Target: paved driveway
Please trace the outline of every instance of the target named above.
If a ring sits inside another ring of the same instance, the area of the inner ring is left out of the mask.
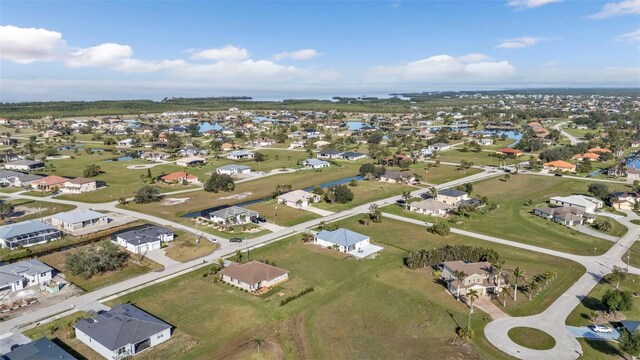
[[[618,339],[620,335],[618,331],[614,329],[611,334],[605,333],[597,333],[593,331],[586,326],[580,327],[567,326],[567,329],[577,338],[583,338],[591,340],[605,340],[609,341]]]

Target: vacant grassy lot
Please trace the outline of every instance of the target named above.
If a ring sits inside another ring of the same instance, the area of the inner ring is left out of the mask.
[[[169,257],[177,261],[186,262],[209,254],[216,250],[218,246],[207,239],[207,236],[197,237],[190,233],[173,228],[169,228],[174,232],[175,238],[165,249],[165,254]],[[199,239],[198,243],[195,242]]]
[[[125,266],[121,269],[115,271],[111,271],[99,274],[87,279],[81,276],[77,276],[70,273],[65,273],[65,263],[67,255],[83,247],[55,253],[43,256],[38,259],[57,270],[63,273],[66,279],[86,291],[92,291],[105,286],[120,282],[127,279],[152,271],[156,271],[164,269],[161,265],[146,258],[140,260],[137,255],[131,254]]]
[[[4,224],[7,220],[11,220],[17,222],[28,220],[37,219],[61,212],[69,211],[75,209],[75,206],[66,204],[52,203],[44,201],[37,201],[25,199],[14,199],[7,202],[15,206],[14,213],[10,214],[9,219],[0,220],[0,223]]]
[[[444,358],[483,359],[506,358],[487,344],[481,330],[485,323],[481,312],[476,312],[472,324],[477,333],[471,346],[452,343],[456,327],[467,325],[468,308],[445,291],[444,286],[427,271],[407,269],[402,264],[407,249],[429,248],[447,243],[462,243],[495,247],[505,258],[509,265],[518,265],[528,270],[554,268],[561,270],[556,292],[544,294],[546,298],[554,299],[581,274],[569,272],[567,261],[458,236],[440,238],[427,233],[422,227],[384,219],[382,223],[362,226],[353,217],[338,224],[373,236],[371,241],[383,243],[385,248],[376,258],[358,261],[336,252],[301,242],[298,235],[251,251],[251,259],[267,259],[290,271],[290,280],[260,297],[253,296],[221,283],[214,283],[211,278],[198,271],[134,292],[112,302],[129,301],[170,323],[199,343],[192,349],[179,354],[182,359],[234,358],[258,358],[254,338],[265,340],[266,358],[423,358],[432,353]],[[280,300],[313,285],[314,291],[281,307]],[[171,346],[154,355],[167,358],[177,353]],[[537,303],[538,309],[531,309],[531,313],[541,310],[543,305]]]
[[[545,332],[533,328],[523,327],[517,327],[509,330],[508,335],[515,343],[528,348],[538,350],[548,350],[553,348],[556,343],[554,338]]]
[[[616,283],[612,282],[610,276],[607,276],[597,285],[592,290],[573,311],[568,317],[566,321],[567,325],[578,326],[588,325],[592,324],[589,320],[592,314],[598,311],[607,310],[601,302],[601,298],[608,289],[615,289]],[[640,281],[640,276],[636,275],[627,275],[626,279],[620,283],[620,289],[626,291],[636,292],[640,291],[638,284]],[[640,302],[636,297],[631,310],[622,312],[628,320],[640,319]]]
[[[439,153],[437,159],[443,162],[447,162],[460,163],[461,160],[465,160],[471,162],[475,165],[492,165],[499,166],[499,160],[497,157],[491,156],[495,153],[486,151],[474,152],[471,151],[465,152],[458,149],[453,149]],[[512,164],[517,161],[513,159],[508,159],[508,163]],[[517,160],[523,161],[529,157],[527,156]]]
[[[571,253],[589,255],[604,253],[612,246],[611,242],[580,233],[570,228],[543,219],[532,214],[533,206],[528,204],[541,204],[553,196],[575,194],[585,194],[589,182],[561,178],[520,175],[516,175],[507,181],[495,178],[474,183],[473,197],[487,196],[489,200],[497,203],[501,206],[498,210],[485,214],[474,214],[469,218],[465,218],[453,226],[463,229],[515,241]],[[410,217],[420,216],[414,214]]]
[[[291,226],[311,220],[321,217],[319,215],[303,209],[297,209],[281,204],[277,204],[277,211],[276,208],[276,200],[269,200],[267,201],[246,206],[248,209],[259,212],[261,216],[265,217],[270,222],[282,226]]]
[[[440,184],[479,173],[483,170],[473,168],[463,171],[458,171],[456,166],[446,165],[442,164],[437,167],[431,167],[425,172],[425,164],[418,164],[411,166],[412,170],[422,177],[422,181],[431,184]]]
[[[307,170],[286,174],[270,176],[264,178],[237,184],[235,190],[231,192],[211,193],[199,191],[176,195],[170,197],[178,199],[188,198],[189,200],[176,205],[161,205],[157,203],[147,204],[138,204],[130,203],[123,207],[130,209],[180,222],[184,220],[179,216],[189,212],[225,205],[232,205],[247,201],[266,198],[272,195],[278,184],[291,184],[295,189],[299,189],[314,186],[333,181],[357,175],[359,164],[346,163],[341,167],[332,167],[323,169],[319,171]]]
[[[395,184],[372,181],[359,181],[356,187],[349,186],[354,195],[354,199],[350,202],[345,204],[336,203],[332,204],[323,202],[312,205],[315,207],[335,212],[347,209],[363,204],[401,194],[405,191],[412,191],[417,189],[407,185]]]

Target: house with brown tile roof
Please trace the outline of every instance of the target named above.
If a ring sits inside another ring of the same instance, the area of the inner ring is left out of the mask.
[[[35,189],[46,191],[56,188],[60,189],[64,187],[65,182],[69,181],[70,179],[63,177],[55,175],[49,175],[37,181],[31,183],[31,186]]]
[[[267,288],[288,280],[289,276],[289,271],[257,261],[252,261],[244,264],[232,263],[220,271],[220,277],[222,281],[248,291],[254,292],[266,287]]]
[[[448,261],[443,263],[441,277],[447,282],[448,290],[453,294],[465,295],[469,289],[475,289],[480,295],[484,295],[488,293],[497,293],[501,291],[503,287],[508,286],[504,276],[493,273],[493,265],[489,262]],[[461,281],[457,279],[456,275],[460,271],[463,275]]]

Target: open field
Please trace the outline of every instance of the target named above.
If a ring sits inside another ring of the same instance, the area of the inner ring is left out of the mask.
[[[77,248],[45,255],[38,259],[62,273],[66,279],[85,291],[92,291],[102,287],[120,282],[133,277],[141,275],[150,271],[157,271],[162,270],[162,266],[146,258],[139,260],[137,255],[130,254],[129,259],[124,267],[118,270],[102,273],[94,276],[88,279],[65,272],[65,261],[67,255],[80,249]]]
[[[311,220],[321,217],[319,215],[303,209],[297,209],[281,204],[277,204],[277,212],[276,209],[276,200],[271,200],[246,206],[246,208],[258,212],[270,222],[282,226],[291,226]],[[273,220],[275,215],[275,221]]]
[[[301,234],[251,251],[251,259],[267,259],[290,271],[290,279],[259,298],[222,283],[213,283],[211,276],[203,276],[206,270],[196,271],[141,290],[112,301],[110,305],[127,300],[176,326],[178,330],[195,339],[198,345],[179,356],[185,359],[232,358],[256,358],[255,338],[264,339],[268,354],[279,354],[274,358],[417,358],[437,352],[444,358],[482,359],[487,358],[506,358],[484,341],[481,328],[486,323],[480,310],[471,319],[477,335],[470,346],[463,342],[452,343],[456,327],[467,325],[468,308],[445,291],[444,286],[427,271],[407,269],[402,264],[407,249],[429,248],[447,243],[462,243],[494,247],[512,265],[517,265],[531,271],[552,268],[560,269],[560,276],[553,286],[554,290],[541,296],[552,301],[582,273],[569,271],[567,261],[458,236],[440,238],[428,233],[421,227],[385,219],[381,223],[362,227],[355,217],[341,221],[339,225],[372,235],[372,241],[381,243],[385,248],[376,258],[358,261],[331,250],[300,242]],[[283,306],[279,306],[280,300],[313,285],[314,291]],[[176,353],[172,345],[154,355],[161,357]],[[540,311],[546,303],[529,309],[530,314]],[[403,237],[396,236],[401,230]]]
[[[532,204],[541,204],[553,196],[574,194],[586,194],[586,190],[589,183],[585,181],[548,177],[517,175],[506,181],[495,178],[474,183],[473,197],[487,196],[489,200],[499,204],[500,208],[492,212],[484,214],[472,214],[471,218],[465,218],[453,226],[462,229],[565,252],[585,255],[602,254],[612,246],[611,242],[580,233],[570,228],[543,219],[532,214],[533,206],[528,204],[530,199]],[[416,214],[405,214],[409,217],[427,220],[433,220],[433,218]],[[397,213],[398,209],[387,207],[382,210]],[[609,184],[612,191],[614,187]]]
[[[492,156],[493,152],[482,151],[478,152],[467,151],[467,153],[455,148],[450,150],[439,153],[436,159],[442,162],[447,162],[460,163],[461,160],[465,160],[471,162],[475,165],[490,165],[499,166],[499,158]],[[518,158],[518,161],[524,161],[529,158],[526,154]],[[512,164],[516,162],[516,159],[507,158],[508,164]]]
[[[66,204],[52,203],[44,201],[37,201],[25,199],[14,199],[7,202],[14,205],[14,212],[6,219],[0,221],[3,225],[8,219],[16,222],[28,220],[38,219],[61,212],[69,211],[75,209],[75,206]]]
[[[200,240],[198,244],[196,244],[196,236],[185,231],[173,228],[169,227],[174,233],[175,237],[173,241],[169,243],[165,250],[166,256],[180,262],[186,262],[209,254],[216,250],[218,246],[208,240],[206,236],[203,236]]]
[[[318,203],[313,205],[315,207],[335,212],[347,209],[363,204],[401,194],[405,191],[412,191],[417,189],[411,186],[372,181],[359,181],[356,187],[349,186],[354,195],[354,199],[350,202],[343,204],[336,203],[332,204],[325,202]]]
[[[210,193],[202,191],[197,191],[170,197],[180,199],[188,198],[188,200],[175,205],[164,205],[156,203],[148,204],[138,204],[130,203],[123,207],[130,209],[180,222],[189,220],[180,218],[180,215],[193,211],[224,205],[232,205],[248,201],[270,197],[278,184],[291,184],[296,189],[309,187],[357,175],[359,164],[346,163],[341,167],[335,167],[325,168],[320,171],[306,170],[286,174],[270,176],[264,178],[236,184],[235,190],[231,192]]]
[[[455,180],[461,178],[469,176],[482,172],[482,170],[473,168],[463,171],[458,171],[455,166],[449,166],[440,164],[438,167],[431,167],[426,174],[423,181],[432,184],[440,184]],[[424,172],[418,174],[424,175]]]
[[[516,327],[509,330],[508,335],[515,343],[528,348],[538,350],[547,350],[551,349],[555,346],[556,342],[554,338],[545,332],[533,328],[521,327]]]
[[[600,301],[605,292],[610,289],[615,289],[616,283],[611,280],[610,275],[601,280],[572,312],[568,317],[566,321],[567,325],[576,326],[582,326],[592,324],[589,319],[592,313],[606,309]],[[620,282],[619,289],[626,291],[636,292],[640,291],[638,287],[638,282],[640,282],[640,276],[636,275],[627,275],[626,279]],[[640,319],[640,301],[636,297],[631,310],[621,312],[630,320],[635,320]]]

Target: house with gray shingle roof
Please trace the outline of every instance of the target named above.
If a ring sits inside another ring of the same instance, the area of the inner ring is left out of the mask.
[[[231,206],[226,208],[209,213],[210,220],[216,223],[227,223],[231,225],[240,225],[249,223],[254,218],[259,216],[258,212],[246,209],[241,207],[235,206]]]
[[[174,233],[170,230],[159,226],[151,225],[146,225],[141,227],[120,232],[112,235],[112,241],[126,248],[127,250],[136,254],[141,254],[150,251],[160,249],[163,242],[169,242],[174,240]]]
[[[107,359],[115,360],[133,356],[149,348],[153,347],[170,339],[172,334],[172,326],[161,320],[130,304],[118,304],[108,311],[101,312],[92,318],[79,320],[74,326],[77,339]]]
[[[59,239],[62,235],[61,231],[39,221],[33,220],[29,220],[0,227],[0,244],[4,247],[12,249],[31,246]]]
[[[45,337],[42,338],[16,347],[10,352],[0,356],[0,359],[5,360],[76,360],[76,358],[71,355],[52,341]]]
[[[0,291],[4,291],[9,290],[14,291],[18,291],[26,287],[38,285],[52,280],[53,276],[53,268],[35,259],[31,259],[1,266],[0,267]]]

